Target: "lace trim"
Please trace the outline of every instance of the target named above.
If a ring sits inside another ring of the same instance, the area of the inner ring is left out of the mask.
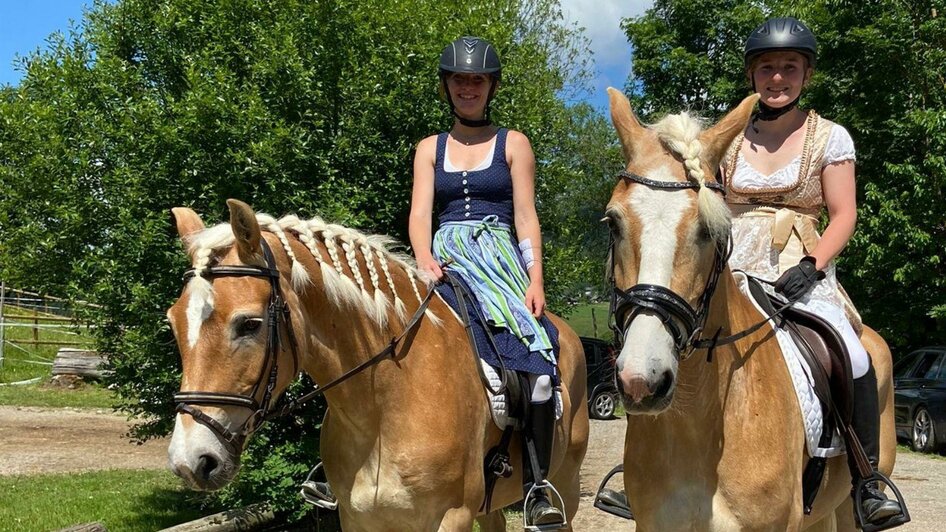
[[[745,189],[737,186],[734,179],[730,184],[730,189],[735,193],[741,195],[760,194],[777,194],[791,192],[800,186],[807,176],[811,160],[812,142],[814,138],[817,122],[817,114],[813,111],[809,111],[805,124],[806,130],[800,160],[799,170],[793,182],[779,186],[770,186],[762,188]],[[731,154],[729,168],[735,168],[739,160],[743,158],[741,154],[745,132],[743,131],[732,144],[735,148]]]

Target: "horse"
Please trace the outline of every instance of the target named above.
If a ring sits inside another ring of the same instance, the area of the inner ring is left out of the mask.
[[[326,475],[337,497],[342,528],[353,531],[440,531],[471,530],[475,519],[483,530],[505,530],[505,518],[499,509],[522,499],[521,467],[494,486],[492,511],[484,515],[484,456],[500,441],[501,433],[492,420],[488,401],[463,324],[406,257],[389,250],[391,240],[313,218],[305,221],[291,215],[279,219],[256,213],[244,202],[228,200],[230,221],[207,229],[193,209],[172,208],[175,225],[193,264],[183,291],[167,313],[182,359],[181,391],[169,451],[169,468],[195,490],[213,490],[227,485],[237,474],[245,441],[274,410],[274,403],[301,370],[320,384],[329,408],[321,430],[321,454]],[[585,361],[578,336],[558,317],[550,316],[560,333],[560,368],[563,415],[555,430],[550,479],[561,491],[569,523],[577,510],[580,468],[588,440]],[[521,461],[517,435],[511,450],[513,465]]]
[[[844,455],[828,459],[818,497],[809,515],[803,515],[802,473],[808,460],[803,424],[787,366],[770,324],[728,345],[693,350],[693,341],[720,333],[723,337],[743,332],[764,319],[740,290],[725,260],[731,223],[721,186],[713,177],[728,146],[747,124],[758,95],[748,97],[718,123],[705,130],[687,114],[671,115],[650,127],[640,125],[623,93],[609,88],[611,115],[627,164],[608,202],[605,218],[612,233],[611,269],[615,288],[643,303],[633,310],[613,315],[625,341],[616,361],[618,384],[628,416],[624,455],[624,484],[639,530],[854,530],[850,476]],[[882,414],[880,472],[890,475],[895,457],[890,349],[876,332],[866,327],[862,337],[877,374]],[[694,332],[678,326],[688,307],[694,325],[705,324]]]

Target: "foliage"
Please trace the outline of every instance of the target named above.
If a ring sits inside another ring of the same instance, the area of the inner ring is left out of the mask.
[[[586,110],[573,112],[564,103],[564,96],[584,89],[588,73],[585,50],[574,28],[564,25],[556,0],[477,0],[448,6],[428,0],[379,2],[283,0],[97,0],[72,32],[51,36],[48,49],[30,54],[22,63],[26,75],[19,86],[0,89],[0,261],[0,277],[19,286],[56,292],[68,284],[70,294],[105,307],[90,314],[99,349],[108,355],[126,412],[148,418],[133,433],[144,439],[168,433],[173,423],[172,394],[180,384],[179,361],[164,313],[181,287],[180,275],[187,265],[168,216],[171,206],[191,206],[212,223],[223,217],[225,198],[242,198],[262,212],[311,215],[404,239],[409,205],[412,148],[422,138],[445,128],[452,119],[437,95],[436,61],[443,46],[461,34],[479,34],[497,44],[506,67],[494,114],[499,123],[528,133],[538,158],[540,217],[549,216],[548,287],[576,287],[592,262],[580,253],[586,237],[581,231],[556,227],[592,216],[569,213],[564,200],[584,201],[585,195],[558,196],[560,185],[601,177],[601,170],[585,164],[574,150],[593,149],[606,158],[603,128]],[[297,482],[315,458],[317,439],[317,411],[271,426],[247,451],[241,481],[222,496],[229,504],[271,498],[281,510],[301,503],[282,482]],[[565,290],[550,289],[552,307],[563,307]],[[582,142],[583,131],[595,131],[594,146]]]
[[[30,476],[0,476],[0,522],[4,530],[33,531],[56,530],[82,523],[101,522],[111,531],[159,530],[200,517],[196,495],[184,489],[180,481],[168,471],[128,470],[101,471]]]
[[[627,85],[638,111],[645,119],[667,111],[678,111],[682,104],[716,119],[748,93],[748,82],[743,68],[742,51],[747,34],[768,16],[796,15],[806,22],[820,40],[817,71],[801,102],[849,129],[857,147],[859,229],[838,262],[842,281],[865,317],[898,350],[946,341],[946,218],[943,214],[946,162],[942,155],[946,146],[946,60],[946,23],[943,0],[899,1],[816,0],[783,2],[747,0],[656,0],[652,9],[640,17],[623,21],[623,27],[635,48],[634,71]]]

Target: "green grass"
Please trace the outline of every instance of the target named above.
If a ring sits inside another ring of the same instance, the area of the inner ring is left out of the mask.
[[[35,339],[32,327],[14,326],[3,327],[4,340],[2,368],[0,366],[0,383],[27,380],[37,377],[48,378],[51,373],[51,365],[59,346],[55,345],[47,345],[35,346],[16,343],[20,341],[37,339],[41,341],[90,342],[91,338],[87,331],[80,327],[69,327],[69,323],[62,323],[62,329],[38,328]],[[31,325],[33,312],[8,306],[4,306],[3,311],[7,325],[24,324]],[[40,321],[38,325],[49,325],[54,323]],[[40,316],[51,316],[40,312]]]
[[[920,453],[912,450],[909,445],[903,444],[898,443],[897,448],[897,453],[908,453],[936,460],[946,461],[946,456],[940,453]]]
[[[608,303],[596,303],[590,304],[578,305],[570,312],[566,320],[569,325],[577,332],[579,336],[594,337],[605,339],[610,339],[612,334],[608,327],[608,313],[609,307]],[[595,330],[595,323],[598,325]],[[594,320],[592,315],[593,308]]]
[[[200,509],[200,502],[193,493],[185,490],[180,481],[168,471],[132,470],[112,470],[97,472],[30,476],[0,477],[0,531],[47,531],[90,522],[102,522],[110,532],[158,530],[198,518],[213,511]]]
[[[113,407],[119,401],[114,393],[98,385],[86,384],[72,390],[53,387],[43,384],[31,384],[30,385],[0,386],[0,405],[7,405],[45,407],[107,408]]]

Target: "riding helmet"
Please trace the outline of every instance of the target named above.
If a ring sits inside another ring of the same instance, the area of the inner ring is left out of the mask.
[[[772,51],[795,51],[800,53],[808,59],[810,66],[814,67],[817,55],[817,42],[815,36],[805,24],[793,17],[780,17],[767,20],[750,34],[745,44],[744,57],[745,65],[747,69],[752,59],[764,53]]]
[[[490,104],[501,76],[501,63],[494,46],[486,40],[471,36],[464,36],[454,41],[445,47],[440,56],[439,69],[441,95],[450,106],[452,114],[463,124],[472,127],[482,127],[490,124]],[[484,74],[491,77],[490,88],[485,109],[485,117],[481,120],[471,120],[458,116],[447,86],[447,78],[450,73]]]

